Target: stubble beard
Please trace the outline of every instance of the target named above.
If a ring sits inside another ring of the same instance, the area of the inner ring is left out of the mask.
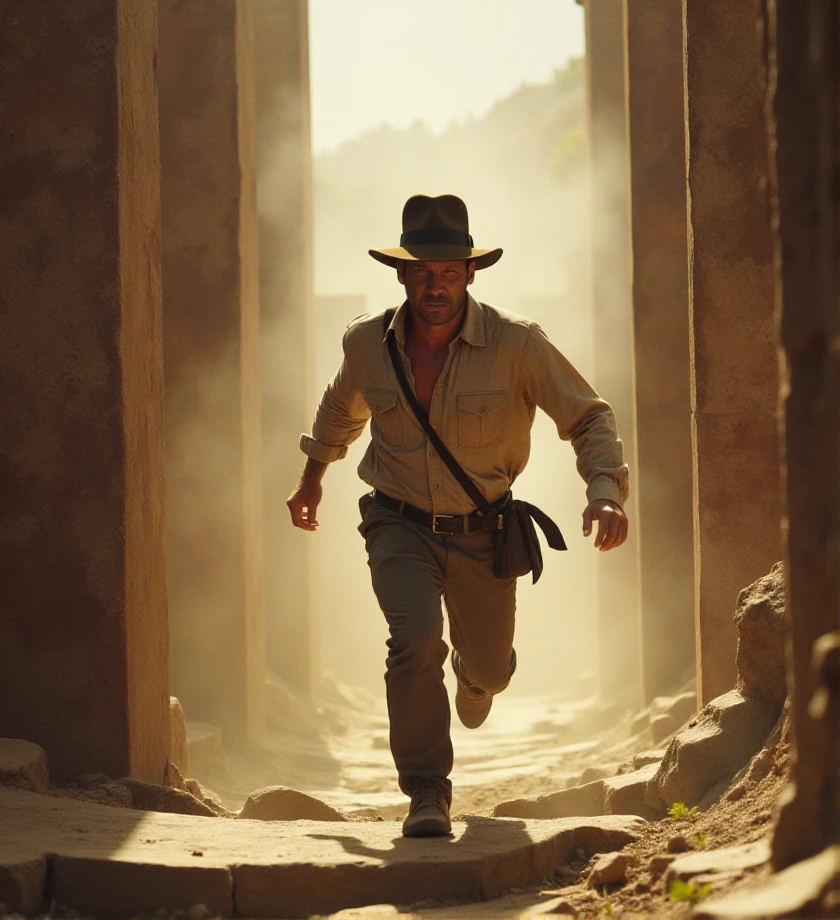
[[[465,306],[466,302],[466,291],[456,303],[447,298],[448,308],[444,311],[437,309],[432,309],[421,300],[416,309],[419,316],[425,323],[432,326],[445,325],[453,321]]]

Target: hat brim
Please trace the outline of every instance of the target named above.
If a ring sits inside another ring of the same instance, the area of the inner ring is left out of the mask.
[[[369,250],[370,256],[381,263],[396,268],[400,261],[475,261],[477,269],[487,268],[498,262],[504,251],[500,248],[490,250],[476,249],[450,245],[432,244],[425,244],[408,247],[378,250]]]

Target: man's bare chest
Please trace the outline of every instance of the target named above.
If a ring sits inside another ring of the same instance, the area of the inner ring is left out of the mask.
[[[405,348],[414,380],[415,392],[418,400],[426,412],[430,412],[434,390],[438,380],[446,365],[449,353],[448,349],[442,350],[425,348],[410,344]]]

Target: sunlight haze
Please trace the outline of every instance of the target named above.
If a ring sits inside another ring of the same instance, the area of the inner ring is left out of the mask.
[[[483,115],[495,103],[524,83],[544,83],[571,58],[584,54],[583,9],[572,0],[426,0],[421,3],[404,0],[310,0],[310,26],[313,151],[317,156],[383,123],[402,128],[420,120],[436,131],[455,121]]]

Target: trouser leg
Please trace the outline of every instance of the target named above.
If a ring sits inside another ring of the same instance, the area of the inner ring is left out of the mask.
[[[374,592],[388,623],[390,634],[386,667],[386,692],[390,724],[390,743],[402,791],[409,795],[420,781],[437,780],[451,796],[451,785],[447,777],[452,770],[453,754],[450,738],[450,708],[443,680],[443,667],[448,649],[444,641],[441,602],[445,553],[442,547],[415,525],[376,504],[367,509],[361,530],[365,537]]]
[[[494,547],[490,533],[479,532],[448,540],[449,557],[444,586],[444,597],[450,621],[450,637],[458,659],[459,679],[472,689],[496,695],[507,687],[516,666],[516,656],[513,647],[516,600],[516,579],[497,579],[493,573]]]

